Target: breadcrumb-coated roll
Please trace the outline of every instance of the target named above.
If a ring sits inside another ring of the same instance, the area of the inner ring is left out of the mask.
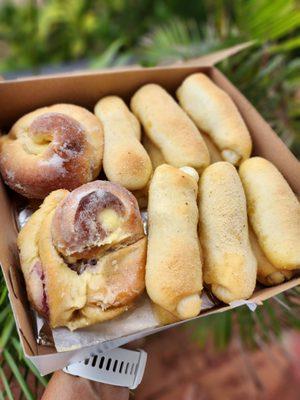
[[[156,84],[147,84],[139,89],[134,95],[131,100],[131,108],[133,112],[141,122],[146,134],[159,149],[167,163],[176,167],[189,166],[193,167],[200,173],[209,163],[209,153],[204,141],[200,133],[195,125],[192,121],[176,102],[163,88]]]
[[[203,173],[200,179],[199,192],[199,225],[200,241],[203,249],[204,263],[203,269],[204,275],[204,282],[210,286],[214,295],[225,303],[229,303],[236,300],[247,299],[251,296],[254,290],[256,281],[256,260],[252,252],[249,240],[247,218],[246,201],[242,185],[237,172],[233,165],[227,162],[222,161],[210,165]]]
[[[197,199],[197,172],[188,168],[185,172],[172,166],[164,164],[156,168],[150,186],[149,196],[148,215],[149,230],[146,269],[146,287],[148,294],[153,302],[181,319],[193,317],[199,314],[201,306],[200,294],[202,289],[202,266],[200,254],[200,247],[197,234],[198,214],[196,197]]]
[[[177,96],[181,106],[193,120],[199,129],[209,135],[220,151],[223,159],[235,165],[239,165],[241,161],[250,157],[252,146],[251,138],[247,128],[236,106],[228,94],[218,87],[203,73],[197,73],[189,76],[185,79],[177,91]]]
[[[257,261],[257,280],[261,283],[266,286],[271,286],[276,285],[282,283],[287,280],[291,279],[293,275],[292,271],[285,270],[281,270],[277,268],[272,265],[264,254],[251,227],[249,227],[249,235],[251,246]]]
[[[104,131],[104,144],[103,167],[106,175],[110,181],[120,184],[130,190],[138,190],[143,188],[147,185],[152,173],[152,167],[150,159],[146,151],[140,142],[141,138],[141,128],[137,119],[130,111],[122,99],[116,96],[108,96],[98,101],[94,109],[95,115],[99,118],[102,123]]]
[[[285,179],[274,165],[266,159],[259,157],[253,157],[243,163],[240,167],[239,171],[246,195],[250,222],[258,240],[259,244],[267,258],[276,268],[286,270],[292,270],[300,268],[300,205],[296,196]]]

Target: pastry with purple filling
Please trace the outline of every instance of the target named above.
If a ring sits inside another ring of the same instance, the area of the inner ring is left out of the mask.
[[[145,284],[146,240],[141,217],[136,199],[130,192],[117,184],[105,181],[95,181],[81,186],[73,191],[59,190],[52,192],[44,201],[40,208],[30,218],[19,234],[18,241],[21,265],[25,280],[29,300],[34,309],[42,316],[48,320],[51,327],[65,326],[72,330],[114,318],[129,309],[137,298],[143,292]]]

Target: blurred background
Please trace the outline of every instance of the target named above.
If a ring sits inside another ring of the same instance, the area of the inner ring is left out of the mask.
[[[217,65],[255,106],[296,156],[300,156],[300,4],[297,0],[164,0],[0,0],[0,75],[7,79],[36,74],[83,69],[97,69],[135,64],[150,66],[179,62],[250,40],[255,41],[250,48]],[[149,339],[143,344],[149,353],[149,361],[145,379],[135,395],[137,399],[149,400],[240,399],[299,399],[300,371],[300,339],[297,331],[300,327],[300,292],[297,288],[266,302],[254,314],[244,307],[228,313],[203,319],[185,329],[172,330]],[[48,378],[41,378],[30,362],[24,359],[17,336],[4,282],[0,275],[0,399],[38,399]]]

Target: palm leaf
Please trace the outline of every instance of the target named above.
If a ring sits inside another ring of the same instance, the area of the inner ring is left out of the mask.
[[[44,377],[41,377],[33,364],[25,358],[23,351],[20,344],[12,313],[9,302],[7,290],[1,270],[0,271],[0,321],[0,352],[2,357],[0,367],[0,381],[2,381],[4,390],[1,397],[6,396],[9,400],[13,399],[13,395],[10,388],[12,381],[20,387],[22,393],[26,399],[36,399],[36,393],[33,393],[26,380],[26,378],[29,372],[33,373],[36,377],[40,385],[46,386],[48,380]]]
[[[26,381],[21,373],[19,368],[16,363],[14,358],[6,348],[3,352],[3,356],[15,377],[16,380],[20,386],[27,400],[34,400],[34,397],[26,382]]]
[[[120,39],[115,41],[99,56],[95,58],[90,62],[90,66],[91,68],[96,69],[106,68],[110,66],[118,64],[117,63],[117,58],[121,48],[123,44],[123,40]],[[119,60],[118,65],[120,65],[120,61]]]
[[[6,375],[0,364],[0,378],[3,384],[4,389],[9,400],[14,400],[14,398],[11,390],[10,387],[9,381],[7,380]]]
[[[221,45],[221,41],[215,30],[211,26],[207,26],[200,29],[197,23],[192,20],[185,21],[177,18],[164,25],[156,28],[150,33],[142,38],[137,53],[143,63],[150,65],[154,65],[158,63],[162,63],[166,64],[195,57],[218,49],[222,47],[226,47],[226,41]],[[204,31],[206,36],[204,38]]]

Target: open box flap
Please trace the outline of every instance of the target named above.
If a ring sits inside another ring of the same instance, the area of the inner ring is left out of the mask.
[[[186,61],[180,63],[180,65],[197,66],[213,66],[227,58],[228,58],[253,45],[256,41],[251,41],[240,44],[224,49],[211,53],[198,57],[190,59]]]

